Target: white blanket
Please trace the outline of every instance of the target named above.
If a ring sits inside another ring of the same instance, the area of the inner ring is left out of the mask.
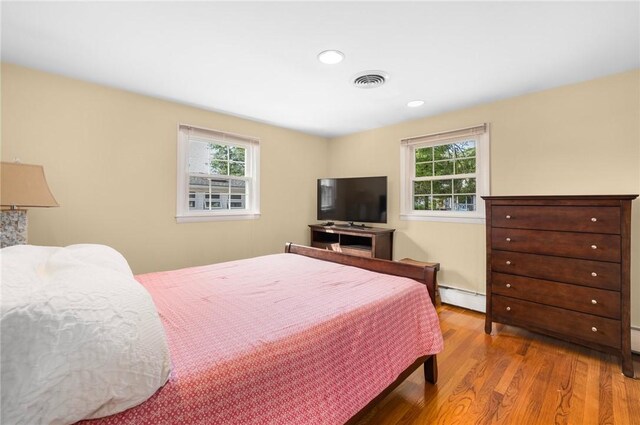
[[[0,348],[1,362],[1,411],[0,422],[8,424],[70,424],[82,419],[101,417],[119,412],[143,402],[167,381],[170,370],[170,359],[165,333],[152,300],[147,291],[135,280],[125,259],[116,251],[103,245],[74,245],[65,248],[28,246],[16,246],[0,250],[2,265],[0,300],[1,310]]]

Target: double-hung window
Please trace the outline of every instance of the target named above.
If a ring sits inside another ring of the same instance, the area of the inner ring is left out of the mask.
[[[489,132],[487,123],[480,126],[405,139],[401,141],[401,219],[410,220],[441,221],[482,222],[485,216],[484,204],[480,196],[489,195],[490,174],[489,170],[490,162]]]
[[[259,141],[254,138],[184,125],[180,125],[178,141],[177,222],[205,221],[221,219],[226,220],[258,218],[260,213],[259,204]]]

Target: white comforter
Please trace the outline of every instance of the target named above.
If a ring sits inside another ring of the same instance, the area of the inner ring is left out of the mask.
[[[64,248],[28,246],[17,246],[3,249],[0,253],[2,262],[0,351],[1,361],[1,423],[6,424],[68,424],[87,418],[96,418],[119,412],[143,402],[167,381],[170,370],[169,352],[163,328],[154,305],[147,291],[135,280],[125,259],[113,249],[99,245],[75,245]]]

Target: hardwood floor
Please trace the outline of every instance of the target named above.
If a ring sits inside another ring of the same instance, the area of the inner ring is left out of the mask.
[[[516,425],[537,424],[593,424],[640,425],[640,358],[634,354],[636,380],[622,376],[619,362],[616,357],[508,326],[494,324],[494,336],[484,334],[484,314],[446,305],[438,308],[445,341],[445,351],[438,355],[439,379],[435,386],[424,383],[423,372],[421,367],[367,415],[359,424],[421,424],[512,424]]]

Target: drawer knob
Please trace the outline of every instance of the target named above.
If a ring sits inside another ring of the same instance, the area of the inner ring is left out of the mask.
[[[591,302],[592,304],[596,305],[597,304],[597,300],[596,299],[592,299]]]
[[[511,216],[510,215],[506,215],[505,218],[507,219],[511,219]]]
[[[597,246],[596,245],[591,245],[591,249],[595,249],[593,250],[597,249]]]
[[[592,217],[591,220],[593,222],[597,222],[597,218],[596,217]]]
[[[511,238],[507,237],[505,240],[507,241],[505,242],[511,242]]]
[[[508,288],[511,288],[511,284],[507,283],[505,286]]]
[[[506,265],[511,265],[511,261],[507,260],[506,263]]]
[[[595,327],[593,327],[591,328],[592,332],[596,332],[599,330]]]
[[[506,311],[510,311],[511,309],[508,305],[506,308]]]
[[[592,272],[591,275],[592,277],[596,277],[599,275],[595,272]]]

